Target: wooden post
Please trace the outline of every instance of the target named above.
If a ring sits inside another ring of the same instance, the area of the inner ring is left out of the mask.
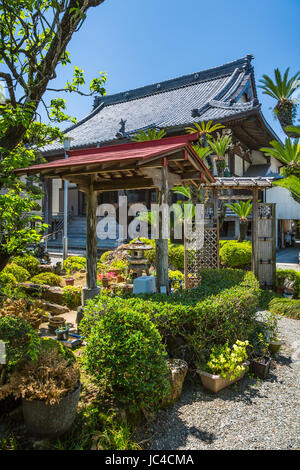
[[[97,286],[97,238],[96,231],[97,219],[96,215],[97,207],[97,194],[94,190],[93,183],[93,178],[92,176],[87,197],[87,215],[86,238],[86,254],[87,258],[86,269],[86,287],[82,291],[82,302],[83,306],[87,299],[93,298],[100,293],[100,287]]]
[[[161,211],[159,213],[159,237],[156,241],[156,281],[157,289],[158,293],[165,291],[167,294],[169,290],[168,273],[168,239],[163,239],[163,224],[168,223],[163,217]],[[167,170],[166,159],[163,168],[162,166],[161,175],[161,189],[157,191],[157,203],[160,205],[164,204],[168,204],[168,185]]]
[[[253,198],[252,219],[252,271],[255,275],[257,278],[258,272],[258,249],[257,251],[258,243],[258,189],[254,187],[253,192]]]
[[[217,266],[218,270],[220,268],[219,249],[219,240],[220,236],[219,231],[219,226],[218,207],[218,189],[214,187],[213,190],[213,207],[214,217],[216,224],[217,242],[216,240],[217,245],[216,248],[217,262]]]

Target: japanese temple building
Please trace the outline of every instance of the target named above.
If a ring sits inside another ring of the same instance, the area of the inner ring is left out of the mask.
[[[74,156],[78,150],[83,159],[90,153],[85,149],[128,144],[136,132],[150,128],[166,130],[166,138],[186,135],[186,128],[196,122],[212,120],[224,124],[232,133],[234,144],[226,156],[227,170],[228,175],[236,178],[245,177],[278,178],[282,163],[272,157],[267,157],[258,149],[268,146],[270,141],[278,138],[263,116],[257,94],[251,54],[243,58],[224,65],[113,95],[95,98],[93,108],[89,115],[65,131],[65,135],[71,138],[71,152]],[[68,209],[70,215],[69,228],[69,249],[85,248],[87,197],[77,186],[76,176],[70,175],[69,182]],[[263,202],[277,202],[277,219],[276,228],[277,244],[283,244],[284,232],[291,229],[291,220],[300,218],[299,204],[294,201],[285,189],[268,187],[260,192],[259,197]],[[44,180],[45,197],[43,203],[44,221],[50,225],[50,232],[56,229],[61,222],[63,208],[63,182],[57,170],[57,178],[48,178]],[[128,202],[145,202],[148,206],[155,201],[155,189],[144,187],[140,189],[127,190]],[[56,142],[43,148],[43,154],[47,161],[55,166],[55,161],[64,158],[64,149],[62,144]],[[122,188],[117,185],[98,195],[98,203],[109,202],[117,205],[118,193]],[[233,238],[237,235],[237,218],[228,212],[224,227],[226,237]],[[98,241],[98,249],[109,249],[113,246],[112,241]],[[61,248],[61,235],[58,239],[49,241],[48,246],[54,249]],[[120,179],[130,179],[132,175],[130,171],[118,173]],[[212,166],[211,173],[216,176],[216,169]]]

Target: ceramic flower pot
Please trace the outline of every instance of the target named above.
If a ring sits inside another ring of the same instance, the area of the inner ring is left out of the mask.
[[[279,339],[271,339],[269,340],[268,341],[268,347],[271,353],[275,354],[275,353],[279,352],[280,349],[283,343],[283,341]]]
[[[65,278],[65,282],[66,286],[73,286],[74,284],[74,280],[75,282],[74,278]]]
[[[51,317],[49,320],[49,324],[48,324],[50,332],[55,333],[56,330],[64,326],[65,324],[65,319],[61,317]]]
[[[249,370],[252,373],[256,376],[262,379],[265,379],[269,373],[271,362],[271,358],[267,356],[265,356],[265,357],[252,360],[250,363]]]
[[[69,336],[69,328],[67,327],[59,329],[58,328],[55,332],[58,340],[63,340],[67,341]]]
[[[240,380],[244,377],[246,371],[246,367],[250,364],[247,360],[243,365],[245,368],[244,370],[239,376],[232,380],[229,378],[224,379],[219,375],[210,374],[210,373],[204,371],[198,370],[197,369],[197,373],[201,376],[202,385],[209,390],[214,393],[218,393],[221,390]]]

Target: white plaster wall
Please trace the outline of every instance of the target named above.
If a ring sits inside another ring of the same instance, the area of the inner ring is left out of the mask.
[[[59,212],[59,190],[62,186],[62,180],[60,179],[53,179],[52,182],[52,212]]]
[[[255,150],[252,150],[251,154],[251,158],[250,156],[253,165],[262,165],[267,163],[266,158],[265,158],[263,153],[259,151]]]
[[[243,176],[243,159],[237,155],[235,155],[235,169],[234,171],[237,176]]]
[[[295,201],[292,197],[287,189],[278,187],[273,187],[269,189],[266,189],[266,203],[276,203],[276,219],[295,219],[300,220],[300,204]]]
[[[270,162],[270,168],[271,172],[280,173],[279,168],[281,165],[282,167],[282,163],[277,160],[273,157],[271,157]]]

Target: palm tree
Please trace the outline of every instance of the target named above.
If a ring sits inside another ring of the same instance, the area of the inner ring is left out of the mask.
[[[268,148],[264,147],[260,149],[263,152],[268,156],[272,156],[279,160],[286,165],[286,166],[281,173],[287,176],[292,174],[296,176],[300,176],[300,154],[299,137],[292,142],[290,138],[286,138],[284,146],[275,140],[271,141],[270,144],[273,148]]]
[[[157,130],[154,128],[150,128],[145,131],[141,130],[133,135],[131,139],[131,140],[135,142],[139,142],[163,139],[161,138],[165,137],[166,133],[164,129]]]
[[[248,225],[248,217],[252,210],[252,205],[251,200],[247,200],[246,202],[242,201],[238,202],[239,203],[226,204],[226,206],[232,210],[239,218],[239,236],[238,241],[242,243],[245,239]]]
[[[217,169],[217,173],[219,177],[223,177],[224,175],[224,171],[226,164],[225,155],[232,142],[232,138],[228,135],[224,135],[216,139],[210,139],[209,138],[208,143],[211,148],[212,152],[215,154],[214,159],[216,162]]]
[[[274,72],[275,78],[274,82],[268,75],[263,75],[263,78],[259,81],[263,84],[259,87],[263,89],[263,93],[268,95],[275,99],[277,103],[273,110],[280,123],[283,130],[288,136],[293,136],[290,132],[286,130],[286,127],[293,125],[293,121],[296,113],[296,104],[292,98],[293,93],[300,87],[300,71],[290,78],[288,77],[289,73],[289,68],[287,68],[283,76],[283,78],[278,68],[276,68]]]

